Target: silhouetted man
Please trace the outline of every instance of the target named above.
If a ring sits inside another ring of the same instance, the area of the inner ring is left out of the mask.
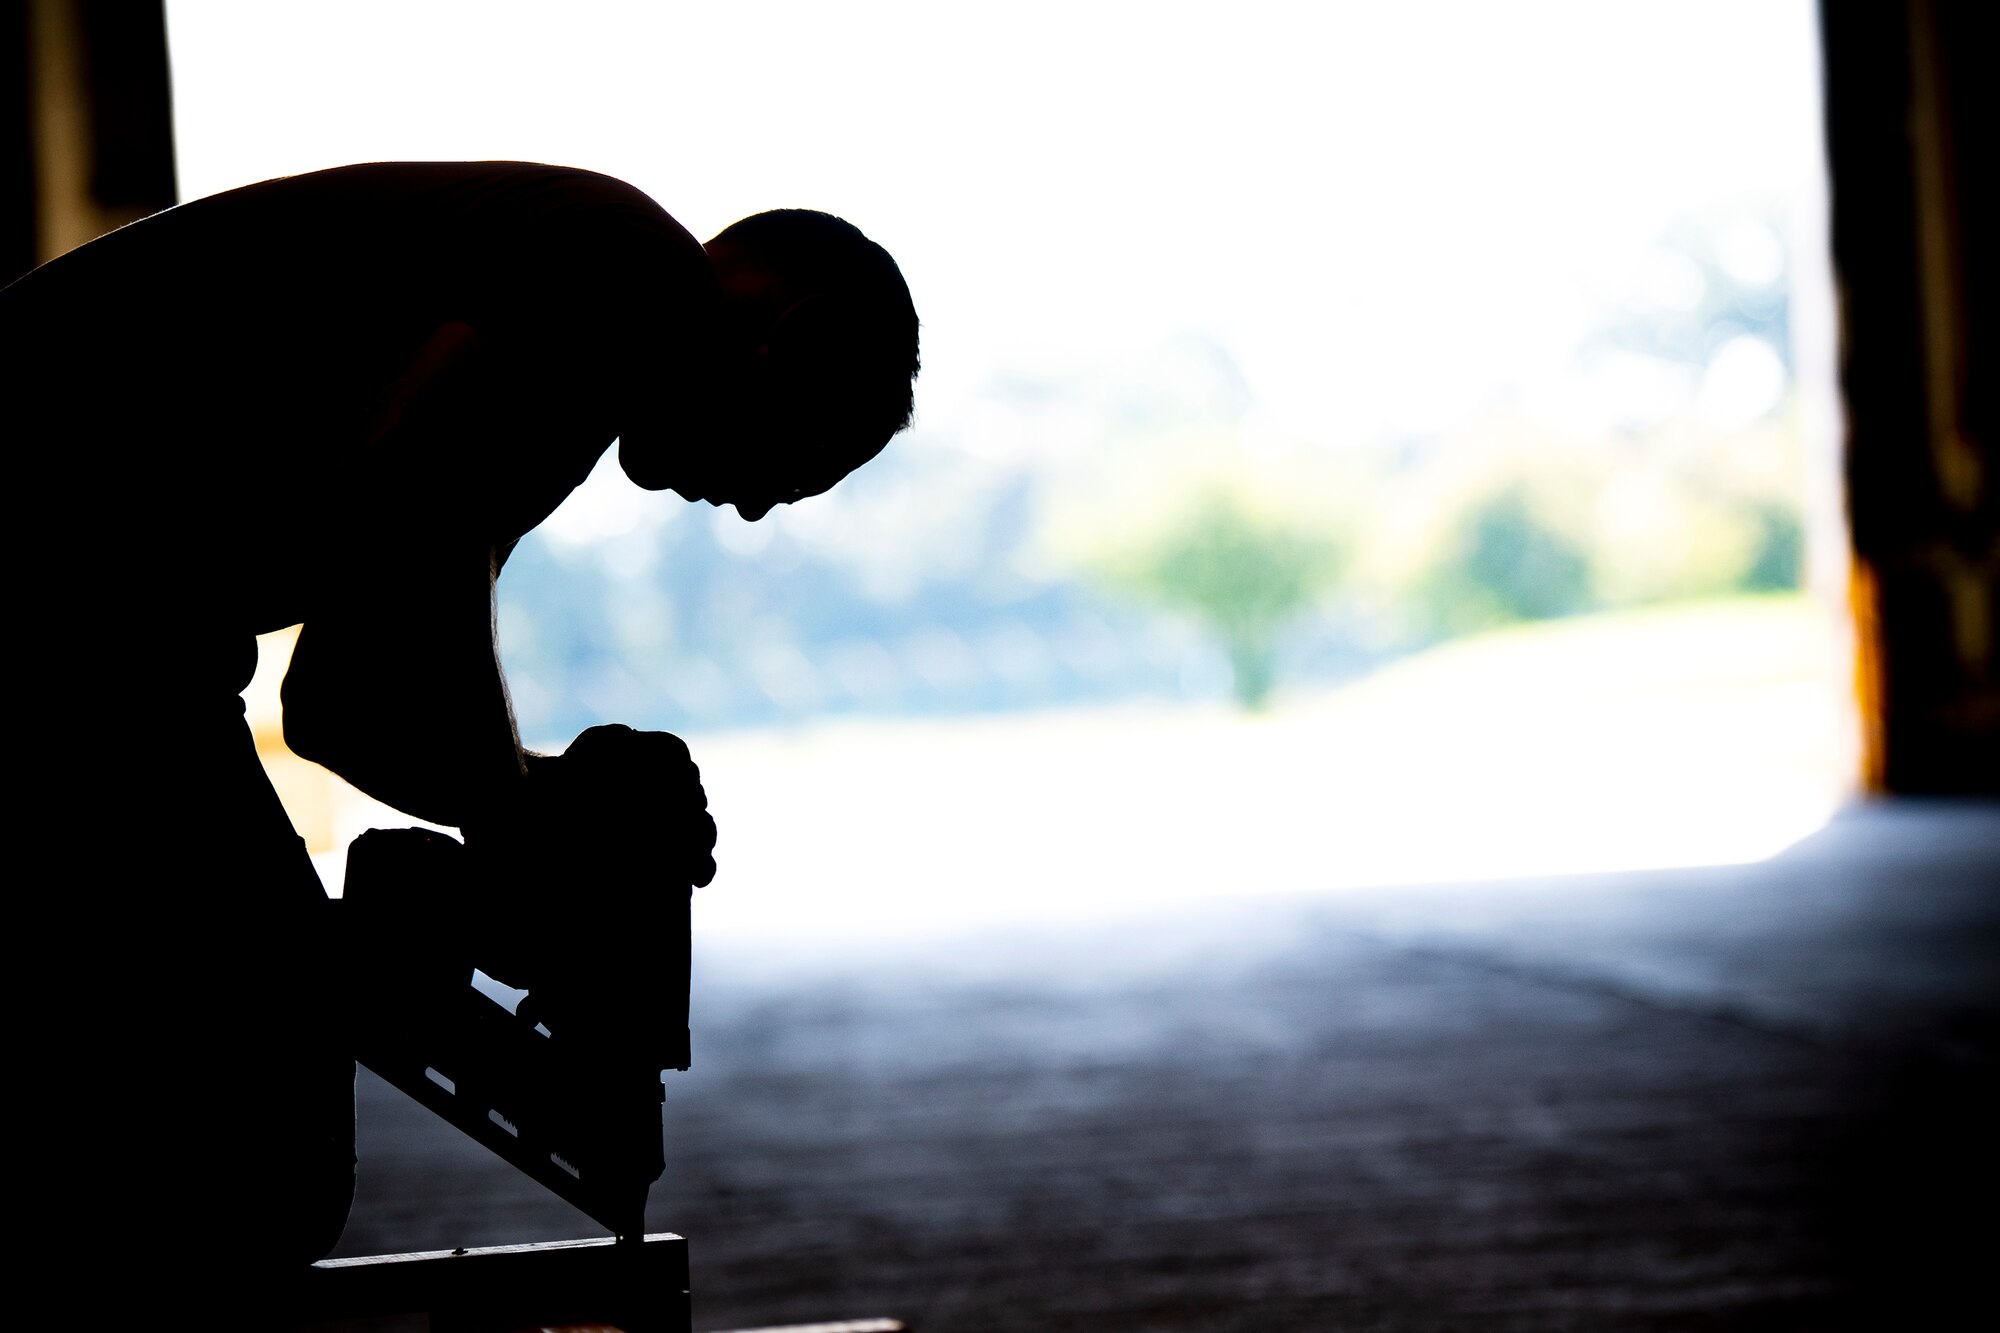
[[[303,624],[283,693],[290,745],[410,815],[456,827],[506,901],[563,886],[518,883],[550,836],[535,773],[563,762],[522,753],[491,635],[493,581],[512,547],[583,479],[615,437],[623,470],[639,485],[761,515],[832,487],[910,421],[917,316],[890,256],[838,218],[790,210],[745,219],[702,246],[638,189],[590,172],[516,162],[360,165],[267,182],[189,203],[85,245],[0,292],[16,521],[39,531],[15,544],[17,702],[36,799],[16,838],[57,852],[57,869],[16,896],[41,914],[29,967],[34,1056],[16,1080],[41,1107],[53,1181],[33,1198],[74,1227],[128,1226],[133,1201],[157,1194],[251,1259],[312,1259],[336,1240],[351,1187],[351,1068],[319,1040],[329,973],[315,956],[326,898],[258,764],[240,709],[258,632]],[[619,731],[598,735],[596,776],[621,808],[654,811],[659,883],[707,883],[714,837],[695,768],[675,740]]]

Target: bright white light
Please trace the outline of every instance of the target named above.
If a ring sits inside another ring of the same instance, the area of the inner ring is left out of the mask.
[[[1096,442],[1089,413],[971,417],[996,379],[1138,364],[1188,330],[1219,339],[1243,370],[1261,433],[1335,444],[1437,425],[1506,386],[1545,383],[1569,358],[1598,294],[1679,215],[1718,199],[1790,189],[1815,165],[1812,11],[1806,0],[1605,5],[1595,0],[1334,5],[1125,3],[676,5],[533,0],[179,0],[169,5],[183,197],[349,161],[516,157],[592,167],[634,181],[700,236],[756,209],[800,203],[848,215],[899,256],[926,322],[920,429],[964,437],[967,486],[983,461],[1082,458]],[[883,729],[845,746],[835,730],[710,741],[702,757],[716,807],[752,815],[723,829],[724,880],[697,901],[713,928],[820,930],[867,902],[908,923],[1091,910],[1178,895],[1760,856],[1825,812],[1832,796],[1717,757],[1767,723],[1802,711],[1782,691],[1706,714],[1673,697],[1618,714],[1627,753],[1679,757],[1613,768],[1588,727],[1561,740],[1522,708],[1589,701],[1589,679],[1553,696],[1528,678],[1495,695],[1436,688],[1400,711],[1363,694],[1277,728],[1215,717],[1123,715]],[[859,561],[896,543],[863,577],[889,597],[917,560],[951,559],[957,537],[946,486],[850,504],[836,495],[765,521]],[[680,506],[629,487],[608,463],[547,526],[558,542],[604,544],[636,570],[652,548],[629,538]],[[1677,374],[1610,361],[1568,413],[1600,424],[1663,413],[1690,396]],[[1718,356],[1701,390],[1704,411],[1737,422],[1768,401],[1770,348],[1759,342]],[[803,707],[818,689],[812,664],[776,651],[753,665],[767,692]],[[1073,670],[1131,649],[1082,622],[1050,647]],[[979,665],[962,642],[913,644],[909,669],[947,678]],[[714,664],[689,661],[667,682],[696,711],[730,687]],[[1755,236],[1731,239],[1717,257],[1744,282],[1772,264]],[[837,669],[863,683],[900,668],[886,648],[857,644]],[[747,550],[772,530],[720,516],[717,535]],[[631,684],[610,671],[590,688],[611,708]]]
[[[1655,249],[1647,255],[1639,275],[1642,296],[1648,303],[1663,309],[1683,312],[1692,311],[1699,303],[1706,289],[1706,283],[1699,267],[1688,257],[1670,251]]]
[[[841,724],[703,739],[701,765],[713,809],[738,812],[723,824],[717,882],[694,899],[701,937],[812,942],[1141,914],[1169,903],[1460,880],[1750,862],[1771,856],[1826,822],[1845,790],[1825,756],[1841,704],[1819,617],[1803,602],[1535,630],[1444,650],[1266,718],[1180,706],[917,723]]]
[[[1748,286],[1769,286],[1783,275],[1785,259],[1783,243],[1769,225],[1753,221],[1742,221],[1724,227],[1718,232],[1715,242],[1718,259],[1732,277]]]
[[[1542,368],[1576,336],[1579,290],[1693,204],[1790,186],[1814,160],[1810,6],[1802,0],[1748,6],[1721,0],[1609,6],[1587,0],[1334,6],[1250,0],[1230,5],[1023,2],[995,7],[909,3],[678,5],[638,2],[177,0],[169,8],[182,191],[188,198],[269,176],[365,159],[510,157],[584,165],[631,179],[704,236],[748,211],[800,202],[850,216],[899,256],[927,323],[922,420],[949,434],[954,406],[1008,368],[1141,351],[1187,329],[1216,332],[1239,359],[1266,416],[1300,437],[1336,443],[1436,420],[1439,404],[1471,401]]]
[[[1733,338],[1716,351],[1704,372],[1697,405],[1703,418],[1720,429],[1733,429],[1748,425],[1774,410],[1784,394],[1787,377],[1785,367],[1775,348],[1765,339],[1746,335]]]

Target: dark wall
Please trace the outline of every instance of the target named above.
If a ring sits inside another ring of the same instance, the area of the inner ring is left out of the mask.
[[[30,71],[26,0],[0,0],[0,284],[33,266],[37,258],[30,106]]]
[[[1990,175],[1993,115],[1987,74],[1973,62],[1988,47],[1974,38],[1974,6],[1935,0],[1859,3],[1822,0],[1834,262],[1841,300],[1841,379],[1847,418],[1846,461],[1848,508],[1856,555],[1855,605],[1861,642],[1870,785],[1891,792],[2000,792],[2000,512],[1991,414],[1994,373]]]
[[[81,31],[84,72],[92,113],[88,186],[91,197],[105,209],[141,217],[176,203],[175,161],[172,133],[170,76],[163,2],[83,4]]]
[[[0,75],[6,103],[0,111],[0,212],[0,282],[113,228],[176,203],[169,64],[162,0],[0,0]]]

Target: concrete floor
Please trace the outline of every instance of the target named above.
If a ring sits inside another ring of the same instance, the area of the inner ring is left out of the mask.
[[[650,1225],[690,1237],[697,1329],[893,1314],[923,1333],[951,1330],[1796,1329],[1989,1326],[1991,1293],[2000,1079],[2000,804],[1900,803],[1857,807],[1780,858],[1757,865],[1182,906],[1140,922],[977,936],[790,963],[713,949],[697,956],[694,1070],[668,1080],[668,1175],[653,1189]],[[596,1234],[592,1224],[363,1073],[360,1193],[339,1254],[362,1254]]]

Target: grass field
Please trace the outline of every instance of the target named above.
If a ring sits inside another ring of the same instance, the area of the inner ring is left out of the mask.
[[[1166,900],[1338,889],[1342,886],[1749,861],[1769,855],[1821,824],[1848,791],[1850,767],[1833,627],[1811,603],[1795,597],[1746,599],[1526,626],[1448,644],[1336,689],[1283,695],[1261,715],[1215,706],[1162,705],[927,722],[854,724],[703,738],[696,747],[722,831],[717,885],[697,896],[699,923],[712,932],[819,935],[1125,912]]]
[[[718,881],[697,895],[697,927],[710,936],[809,941],[1144,911],[1149,904],[1215,897],[1325,891],[1364,885],[1754,861],[1818,827],[1848,793],[1853,765],[1835,622],[1806,597],[1749,598],[1532,624],[1449,643],[1337,688],[1281,693],[1267,712],[1167,703],[938,720],[852,721],[690,737],[721,829]],[[341,843],[369,824],[409,822],[349,791],[317,814],[334,849],[320,858],[330,882],[338,883]]]

